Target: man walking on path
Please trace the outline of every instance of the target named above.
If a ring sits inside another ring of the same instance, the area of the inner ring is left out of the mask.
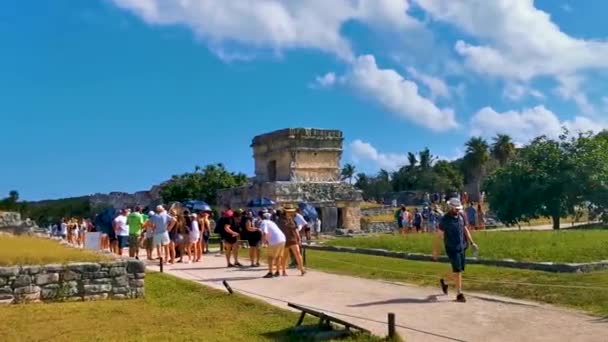
[[[128,215],[127,220],[127,224],[129,227],[129,256],[134,257],[138,259],[139,253],[139,244],[142,227],[144,222],[144,218],[142,214],[142,209],[138,206],[136,206],[133,212]]]
[[[433,255],[436,260],[438,252],[439,239],[443,237],[446,254],[451,264],[453,274],[453,278],[457,291],[457,295],[456,300],[463,303],[467,301],[462,293],[462,273],[465,269],[465,251],[470,243],[476,251],[478,247],[473,240],[471,235],[466,225],[466,220],[462,212],[462,205],[459,199],[453,198],[448,201],[449,211],[439,221],[439,228],[433,251]],[[440,282],[443,293],[448,295],[448,286],[443,278]]]

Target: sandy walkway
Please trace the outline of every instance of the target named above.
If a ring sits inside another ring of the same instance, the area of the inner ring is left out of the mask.
[[[216,288],[223,289],[222,281],[227,280],[234,290],[263,300],[286,309],[286,301],[316,308],[366,328],[379,335],[387,334],[387,312],[395,312],[399,332],[410,341],[608,341],[608,321],[561,308],[482,294],[468,294],[467,304],[455,303],[453,295],[444,296],[439,289],[420,287],[311,271],[304,277],[297,276],[297,270],[289,270],[290,276],[285,278],[265,279],[260,278],[267,272],[262,268],[225,269],[225,258],[214,255],[205,256],[204,263],[192,264],[180,264],[165,267],[165,273],[192,280]],[[158,270],[158,266],[150,265],[150,270]]]

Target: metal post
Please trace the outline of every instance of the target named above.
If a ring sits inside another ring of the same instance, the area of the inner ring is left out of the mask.
[[[306,246],[303,245],[302,247],[303,261],[304,266],[308,265],[307,264],[306,261]]]
[[[229,293],[229,294],[233,294],[233,291],[231,287],[226,280],[222,280],[224,281],[222,283]]]
[[[164,258],[160,257],[159,262],[160,272],[163,273],[163,259]]]
[[[393,313],[388,313],[388,336],[389,338],[393,338],[396,336],[395,323],[395,314]]]

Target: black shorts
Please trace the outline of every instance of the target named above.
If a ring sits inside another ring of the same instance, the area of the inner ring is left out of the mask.
[[[446,253],[450,261],[450,263],[452,267],[452,271],[455,273],[459,273],[464,271],[466,262],[465,253],[464,251],[457,251],[459,252],[450,251],[446,250]]]
[[[404,228],[403,220],[399,219],[401,220],[397,220],[398,226],[400,229]]]
[[[415,224],[414,225],[415,229],[418,231],[422,230],[421,229],[421,223],[417,223]]]
[[[117,241],[117,237],[115,232],[116,231],[112,230],[108,232],[109,241],[112,242]]]
[[[225,236],[222,238],[225,244],[232,244],[230,245],[237,243],[238,239],[238,237],[230,236]]]
[[[128,242],[129,236],[117,236],[118,246],[118,247],[122,249],[122,248],[126,248],[128,246]]]
[[[257,231],[255,232],[251,232],[247,234],[247,239],[249,247],[259,247],[262,237],[262,236],[261,232]]]
[[[207,242],[209,241],[210,235],[208,232],[203,232],[202,236],[204,241]]]

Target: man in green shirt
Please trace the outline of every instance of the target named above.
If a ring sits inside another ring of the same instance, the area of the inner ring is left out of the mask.
[[[134,257],[138,259],[139,251],[139,239],[144,221],[144,216],[143,216],[141,207],[136,206],[133,212],[130,213],[127,218],[127,224],[129,228],[129,256]]]

